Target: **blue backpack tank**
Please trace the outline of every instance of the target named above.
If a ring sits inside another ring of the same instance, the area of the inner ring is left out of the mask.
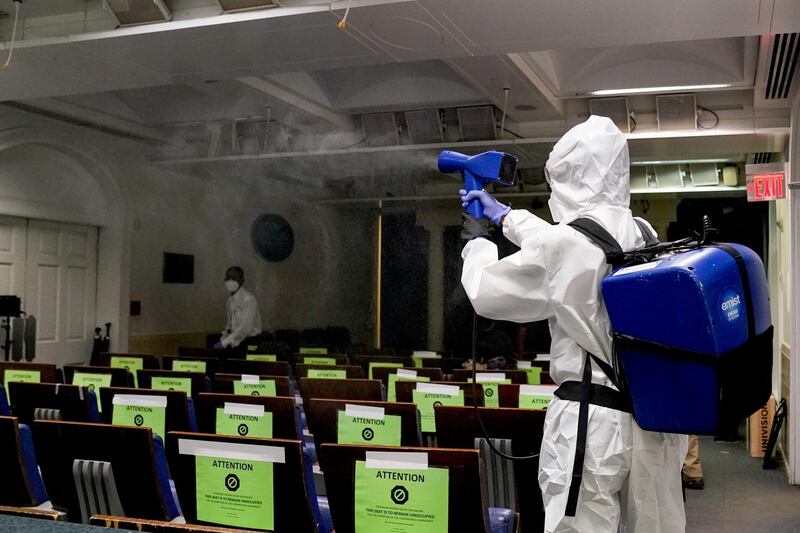
[[[772,364],[772,332],[767,281],[762,260],[750,249],[742,245],[686,240],[668,244],[656,244],[651,240],[647,248],[625,254],[606,230],[589,219],[579,219],[570,225],[604,250],[613,271],[602,281],[601,292],[611,323],[614,341],[616,380],[630,397],[635,419],[642,429],[661,432],[712,435],[737,424],[764,404],[771,394]]]

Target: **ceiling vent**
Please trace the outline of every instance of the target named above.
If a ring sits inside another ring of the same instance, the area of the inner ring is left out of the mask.
[[[276,1],[264,0],[217,0],[224,12],[232,12],[270,8],[279,6]]]
[[[765,164],[773,162],[773,152],[759,152],[752,154],[752,159],[751,164]]]
[[[766,88],[764,97],[768,100],[775,99],[784,99],[789,96],[800,55],[800,33],[783,34],[775,34],[773,44]]]
[[[399,144],[398,128],[394,113],[372,113],[362,115],[362,122],[364,129],[366,142],[367,146],[373,147],[384,146],[393,146]]]
[[[438,109],[430,109],[426,110],[405,111],[405,116],[408,129],[408,133],[412,144],[426,144],[439,143],[443,142],[442,126],[440,119],[440,114]]]
[[[658,127],[659,131],[676,131],[697,130],[697,112],[696,99],[694,94],[676,94],[674,95],[661,95],[656,97],[657,109]]]
[[[630,133],[630,118],[628,102],[628,98],[623,97],[619,98],[590,99],[590,114],[610,118],[621,131],[625,133]]]
[[[493,106],[480,106],[478,107],[458,108],[457,112],[458,116],[461,136],[461,141],[471,141],[496,140],[496,120]]]
[[[172,19],[172,13],[163,0],[105,0],[105,4],[115,17],[121,26],[127,26],[168,21]]]

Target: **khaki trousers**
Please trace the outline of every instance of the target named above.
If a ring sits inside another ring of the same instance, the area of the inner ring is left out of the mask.
[[[699,438],[695,435],[688,435],[688,451],[684,463],[682,472],[683,472],[683,480],[696,480],[703,479],[703,475],[702,466],[699,455]]]

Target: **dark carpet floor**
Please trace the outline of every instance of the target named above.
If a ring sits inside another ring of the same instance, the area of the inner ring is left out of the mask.
[[[116,532],[121,533],[123,530],[115,530],[104,528],[59,522],[55,522],[47,520],[33,519],[10,516],[0,516],[0,532],[5,533],[109,533]]]
[[[686,490],[687,533],[800,533],[800,487],[788,485],[786,471],[783,464],[772,470],[762,470],[762,460],[750,457],[743,442],[734,443],[716,442],[710,437],[701,437],[700,456],[704,472],[705,490]]]

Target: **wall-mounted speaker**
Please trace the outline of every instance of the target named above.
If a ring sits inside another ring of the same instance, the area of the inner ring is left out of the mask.
[[[610,118],[623,133],[630,133],[630,118],[628,100],[626,97],[612,98],[590,99],[590,114]]]
[[[656,97],[657,109],[658,127],[659,131],[684,131],[688,130],[692,131],[697,129],[697,108],[695,94],[675,94],[673,95],[661,95]]]

